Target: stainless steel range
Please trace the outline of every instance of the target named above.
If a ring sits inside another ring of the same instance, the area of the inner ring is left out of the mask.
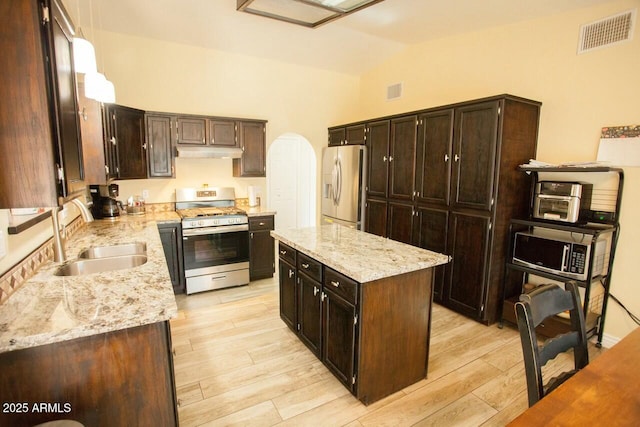
[[[235,192],[233,188],[225,187],[207,187],[199,189],[191,188],[176,189],[176,212],[181,216],[184,262],[187,294],[248,284],[249,280],[249,242],[248,221],[246,212],[235,207]]]

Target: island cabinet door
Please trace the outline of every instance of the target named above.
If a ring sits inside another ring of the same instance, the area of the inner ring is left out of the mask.
[[[353,393],[355,388],[356,380],[354,365],[355,361],[357,326],[356,307],[328,289],[324,294],[323,309],[324,328],[322,360],[329,370]]]
[[[294,267],[287,262],[281,257],[279,261],[279,286],[280,318],[295,332],[297,329],[297,309],[296,302],[297,298],[296,281],[296,271]]]
[[[306,344],[313,353],[320,358],[321,342],[322,313],[321,306],[322,288],[321,284],[310,278],[303,273],[298,273],[298,280],[298,333],[301,341]]]

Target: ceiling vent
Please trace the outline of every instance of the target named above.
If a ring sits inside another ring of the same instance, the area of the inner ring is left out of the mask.
[[[578,50],[578,54],[624,42],[632,39],[636,14],[636,10],[634,9],[581,26]]]
[[[387,87],[387,101],[391,100],[398,99],[402,96],[402,83],[397,83]]]

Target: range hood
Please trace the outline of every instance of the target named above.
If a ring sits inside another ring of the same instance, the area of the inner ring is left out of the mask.
[[[189,158],[240,158],[243,152],[241,148],[233,147],[200,146],[199,146],[178,146],[177,151],[178,157]]]

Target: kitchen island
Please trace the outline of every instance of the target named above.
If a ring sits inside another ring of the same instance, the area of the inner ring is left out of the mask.
[[[447,263],[450,257],[335,224],[316,227],[272,231],[272,236],[279,241],[280,313],[282,319],[339,380],[363,403],[370,404],[426,377],[427,372],[431,308],[433,289],[433,267]]]
[[[132,268],[73,276],[58,276],[53,274],[61,263],[48,262],[0,306],[0,388],[4,402],[15,404],[0,415],[0,425],[29,425],[61,418],[75,419],[86,425],[130,425],[142,420],[157,425],[177,425],[169,320],[177,315],[177,308],[157,226],[159,222],[180,221],[175,213],[136,216],[123,216],[115,220],[97,220],[82,227],[65,245],[69,264],[86,248],[140,242],[146,244],[146,263]]]

